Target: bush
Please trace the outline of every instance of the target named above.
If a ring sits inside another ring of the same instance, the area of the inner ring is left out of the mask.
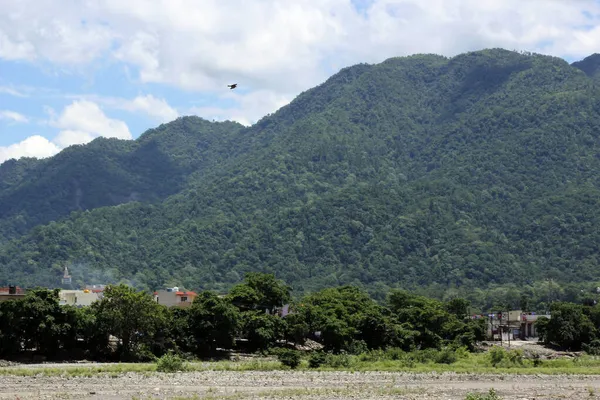
[[[465,400],[499,400],[501,399],[497,394],[493,388],[490,388],[488,393],[487,395],[470,393],[466,396]]]
[[[173,353],[169,353],[164,355],[157,360],[157,372],[173,372],[184,371],[186,368],[184,361],[181,357]]]
[[[365,341],[363,340],[355,340],[351,342],[351,343],[348,347],[348,352],[351,354],[355,355],[359,355],[365,353],[369,351],[369,349]]]
[[[326,363],[327,359],[325,353],[321,351],[316,351],[318,352],[314,352],[310,355],[309,362],[309,367],[312,368],[318,368],[322,365]]]
[[[506,353],[504,349],[503,348],[498,346],[494,346],[489,352],[490,360],[492,366],[496,367],[499,363],[503,361],[504,358]]]
[[[582,344],[582,350],[584,351],[589,355],[600,355],[600,340],[596,339],[593,339],[589,344],[585,343]]]
[[[352,356],[345,354],[327,354],[325,365],[331,368],[347,368],[351,366],[354,362]]]
[[[451,364],[455,363],[458,359],[456,352],[448,348],[447,348],[440,351],[439,352],[435,358],[435,362],[439,364]]]
[[[284,365],[294,369],[298,367],[300,363],[301,359],[300,353],[298,351],[289,349],[284,349],[279,352],[278,357],[279,361]]]

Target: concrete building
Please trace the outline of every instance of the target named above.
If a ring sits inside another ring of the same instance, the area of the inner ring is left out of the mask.
[[[154,296],[155,301],[160,304],[169,307],[177,306],[178,307],[185,307],[190,306],[197,295],[197,293],[190,291],[179,290],[178,286],[177,287],[169,288],[163,290],[155,291]]]
[[[59,305],[70,305],[82,307],[83,306],[89,306],[95,301],[100,300],[99,293],[86,289],[82,290],[61,290],[59,293]]]
[[[520,310],[512,310],[507,313],[488,314],[488,337],[492,340],[500,340],[504,341],[513,340],[525,340],[529,338],[537,338],[538,336],[535,326],[537,319],[542,316],[550,319],[550,314],[544,314],[538,315],[534,312],[525,313]]]
[[[542,314],[538,315],[535,313],[523,313],[521,317],[521,326],[520,335],[521,339],[524,339],[532,337],[539,337],[536,329],[536,323],[539,317],[544,317],[550,320],[551,316],[550,314]]]
[[[15,300],[21,299],[24,298],[25,294],[25,290],[16,286],[11,285],[9,286],[0,288],[0,301]]]

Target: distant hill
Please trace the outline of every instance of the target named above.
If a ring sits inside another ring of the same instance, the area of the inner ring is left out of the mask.
[[[600,79],[600,54],[596,53],[580,61],[572,63],[572,67],[573,66],[585,72],[588,76],[593,78]]]
[[[177,120],[144,133],[136,141],[99,138],[86,145],[71,146],[52,158],[39,160],[31,159],[9,160],[0,165],[0,242],[26,233],[34,226],[59,219],[74,211],[121,204],[131,201],[153,202],[161,200],[183,189],[190,174],[201,173],[204,169],[215,167],[227,152],[216,143],[226,141],[229,135],[235,135],[243,126],[233,122],[211,123],[195,117]],[[222,152],[214,151],[214,147],[220,147]]]
[[[599,275],[600,212],[600,94],[591,60],[570,65],[561,58],[491,49],[450,57],[419,55],[389,59],[377,65],[361,64],[345,68],[320,85],[299,95],[293,102],[245,129],[234,123],[213,124],[195,117],[184,117],[143,135],[138,141],[97,140],[87,145],[68,149],[46,161],[25,160],[1,165],[0,170],[16,171],[11,179],[0,178],[0,206],[5,242],[0,249],[0,283],[59,284],[63,266],[68,264],[78,282],[96,279],[125,279],[141,287],[154,288],[167,284],[224,290],[248,271],[274,272],[300,292],[345,283],[364,285],[377,296],[392,286],[423,289],[440,296],[465,293],[474,301],[482,300],[484,289],[503,285],[503,297],[518,297],[522,292],[548,290],[544,282],[594,282]],[[38,195],[28,202],[22,202],[24,192]]]

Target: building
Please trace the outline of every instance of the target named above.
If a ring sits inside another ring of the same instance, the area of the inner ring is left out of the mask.
[[[87,289],[82,290],[61,290],[59,293],[59,305],[71,305],[81,307],[85,306],[89,306],[95,301],[100,300],[101,296],[99,292],[93,292]]]
[[[71,275],[69,275],[67,266],[65,266],[64,270],[64,274],[62,280],[62,284],[65,285],[71,285],[72,281]]]
[[[543,314],[537,315],[536,316],[536,312],[524,313],[521,316],[521,325],[520,336],[522,340],[528,338],[532,337],[534,338],[539,336],[536,330],[536,323],[539,317],[544,317],[550,320],[551,316],[550,314]]]
[[[177,286],[172,288],[168,288],[163,290],[155,291],[154,296],[155,301],[160,304],[169,307],[177,306],[178,307],[185,307],[190,306],[197,295],[196,292],[180,290]]]
[[[101,298],[103,297],[103,293],[105,289],[106,285],[102,285],[98,284],[99,285],[86,285],[84,289],[85,290],[87,290],[93,293],[98,293],[99,297]]]
[[[11,285],[9,286],[0,288],[0,301],[5,301],[10,300],[21,299],[25,297],[25,290],[16,286]]]
[[[490,339],[495,340],[507,341],[512,340],[525,340],[528,338],[537,338],[538,336],[535,326],[537,319],[542,316],[550,318],[549,314],[538,315],[534,312],[525,313],[520,310],[512,310],[507,313],[488,314],[489,321],[487,333]]]

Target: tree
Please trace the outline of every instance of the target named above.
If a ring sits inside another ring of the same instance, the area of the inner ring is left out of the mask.
[[[466,299],[460,298],[454,298],[446,303],[446,310],[451,314],[455,315],[458,319],[462,320],[468,316],[469,303]]]
[[[123,358],[128,359],[144,357],[147,350],[153,341],[155,333],[166,323],[166,308],[156,303],[147,292],[139,292],[128,286],[121,284],[117,286],[111,284],[105,288],[103,299],[92,304],[92,308],[96,317],[97,327],[101,332],[110,333],[121,340],[121,349]],[[134,354],[135,350],[139,354]]]
[[[598,330],[590,320],[589,311],[586,307],[578,304],[560,302],[552,303],[551,310],[551,319],[541,318],[537,320],[537,329],[546,344],[554,344],[569,350],[580,350],[583,344],[588,344],[598,337]]]
[[[272,313],[278,308],[291,301],[291,288],[282,281],[275,278],[275,274],[270,274],[251,272],[245,275],[244,282],[233,287],[229,294],[229,298],[231,302],[243,311],[250,310],[266,310]]]
[[[237,308],[224,299],[212,292],[204,291],[198,295],[190,307],[188,315],[188,325],[195,342],[197,355],[214,355],[217,347],[226,348],[230,348],[234,346],[235,342],[235,335],[240,326],[240,315]]]

